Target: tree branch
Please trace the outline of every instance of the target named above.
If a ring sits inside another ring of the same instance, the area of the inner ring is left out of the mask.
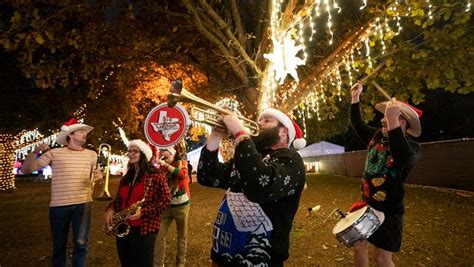
[[[285,13],[285,20],[283,20],[282,24],[279,29],[283,32],[287,32],[289,29],[293,28],[307,17],[310,15],[316,4],[316,1],[306,2],[302,8],[300,9],[296,15],[292,16],[295,3],[292,0],[291,5],[289,3]]]
[[[231,40],[230,44],[234,46],[244,58],[246,63],[250,66],[255,73],[260,74],[261,74],[261,71],[255,63],[249,56],[242,45],[239,42],[231,31],[229,26],[212,8],[205,0],[199,0],[200,5],[204,8],[205,12],[218,24],[219,28],[223,29],[227,37]]]
[[[223,44],[225,44],[229,42],[229,41],[220,30],[219,32],[214,25],[215,25],[209,18],[208,16],[207,16],[202,12],[198,10],[198,14],[202,21],[206,29],[211,32],[217,37],[218,37]]]
[[[231,9],[232,15],[234,22],[235,27],[237,31],[237,37],[241,45],[245,48],[246,46],[246,42],[245,35],[243,29],[240,15],[237,3],[236,4],[236,0],[231,0]]]
[[[366,26],[350,34],[336,49],[319,64],[312,67],[309,72],[313,74],[306,77],[299,83],[298,87],[295,91],[295,94],[280,106],[281,110],[288,112],[292,110],[305,98],[309,95],[312,90],[315,83],[319,83],[325,80],[328,74],[337,66],[343,63],[344,55],[351,51],[362,39],[366,37],[372,27],[372,23],[370,21]]]
[[[248,82],[248,78],[244,71],[239,67],[237,63],[233,58],[230,52],[222,42],[220,41],[211,33],[203,26],[196,9],[195,9],[190,0],[182,0],[185,6],[188,10],[191,15],[191,17],[199,32],[201,32],[206,38],[212,42],[217,45],[218,49],[223,53],[224,57],[229,63],[234,71],[242,82],[242,83],[247,84]]]

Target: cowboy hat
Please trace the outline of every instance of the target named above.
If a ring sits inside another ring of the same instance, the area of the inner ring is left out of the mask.
[[[75,119],[71,119],[62,126],[60,131],[56,139],[56,143],[60,144],[61,145],[66,145],[68,144],[67,140],[67,136],[71,133],[78,130],[83,130],[87,133],[88,133],[94,128],[90,126],[85,124],[80,123]]]
[[[401,115],[408,123],[408,128],[407,126],[406,132],[414,137],[416,137],[420,136],[422,131],[419,117],[420,118],[422,114],[422,111],[406,103],[400,101],[396,101],[400,104]],[[382,113],[385,114],[386,106],[389,101],[379,103],[375,105],[375,108]]]

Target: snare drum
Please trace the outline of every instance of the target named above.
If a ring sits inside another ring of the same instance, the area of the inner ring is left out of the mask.
[[[368,206],[362,208],[353,212],[349,213],[343,218],[340,219],[333,229],[333,235],[342,243],[348,247],[352,247],[354,245],[358,242],[366,239],[378,229],[384,220],[384,216],[383,212],[378,211]]]

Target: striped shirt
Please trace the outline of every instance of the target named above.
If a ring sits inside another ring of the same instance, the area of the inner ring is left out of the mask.
[[[34,169],[38,169],[47,165],[51,165],[52,171],[51,198],[50,207],[62,206],[85,203],[92,200],[91,191],[91,175],[95,168],[97,160],[97,156],[96,152],[86,149],[79,151],[69,149],[65,147],[50,150],[46,152],[34,161]]]

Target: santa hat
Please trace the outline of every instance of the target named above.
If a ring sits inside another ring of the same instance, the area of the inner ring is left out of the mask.
[[[176,150],[172,147],[168,147],[160,149],[160,151],[167,151],[174,157],[176,153]]]
[[[421,127],[420,118],[422,115],[422,110],[420,110],[406,103],[401,101],[397,101],[400,105],[401,116],[408,122],[408,126],[406,130],[407,133],[414,137],[416,137],[420,136],[422,131]],[[380,103],[379,103],[375,105],[375,108],[382,113],[385,113],[386,107],[388,103],[388,101]]]
[[[289,148],[292,143],[295,149],[303,149],[306,145],[306,141],[303,137],[303,133],[301,129],[289,116],[282,112],[278,110],[272,108],[268,108],[259,115],[259,120],[263,116],[271,116],[275,118],[288,129],[289,145],[288,143]]]
[[[129,148],[132,146],[134,146],[138,148],[145,156],[148,162],[152,158],[153,154],[153,152],[149,145],[139,139],[134,139],[136,140],[133,140],[129,143],[128,148]]]
[[[85,124],[80,123],[74,118],[73,118],[68,121],[63,124],[65,125],[62,125],[61,130],[58,135],[55,142],[61,145],[66,145],[68,144],[67,140],[67,136],[71,133],[78,130],[83,130],[87,132],[85,133],[88,133],[94,128],[90,126]]]

